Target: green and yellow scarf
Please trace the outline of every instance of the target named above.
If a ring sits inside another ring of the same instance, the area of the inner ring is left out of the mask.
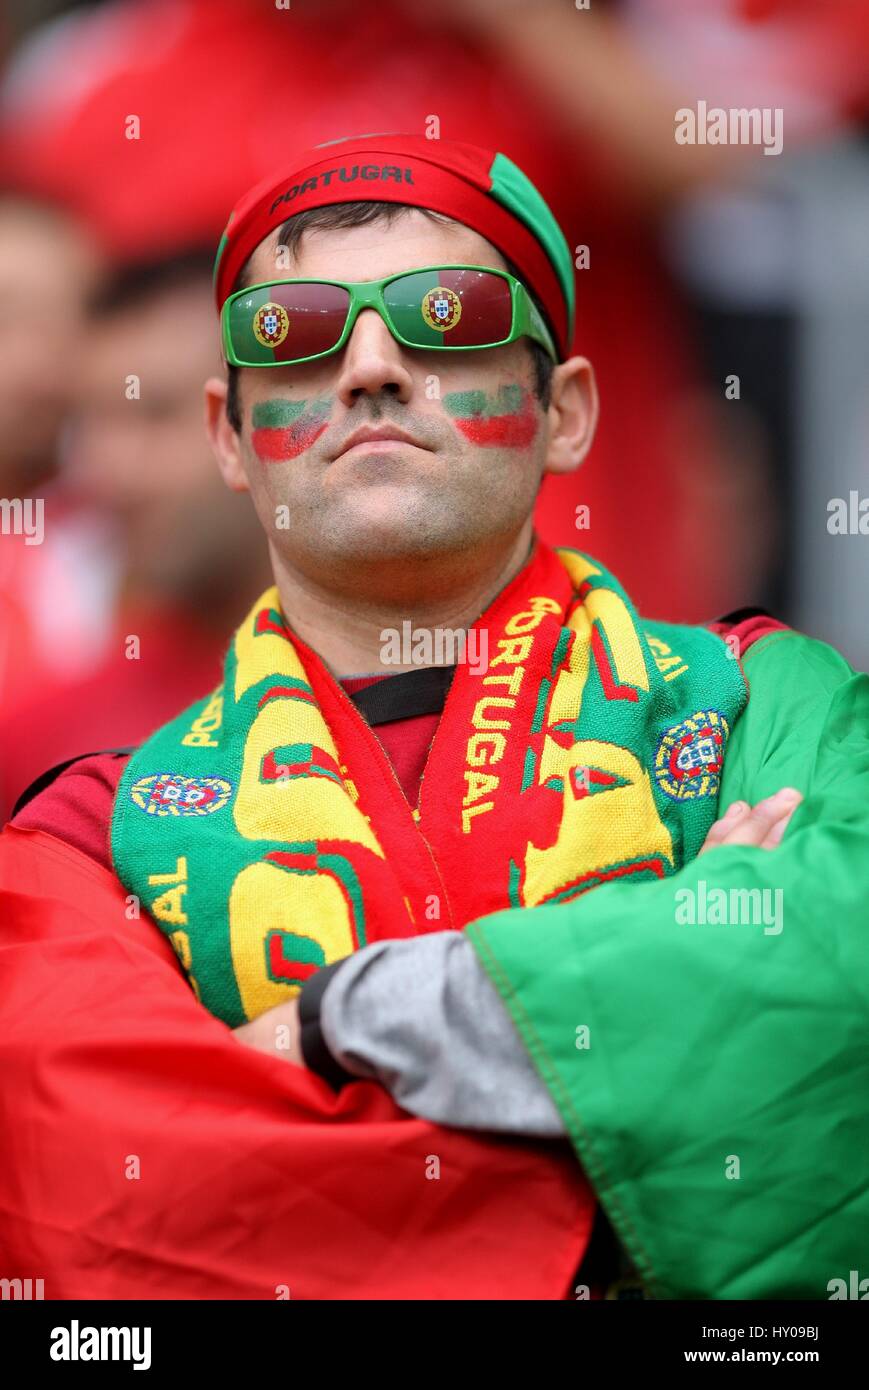
[[[612,880],[664,878],[696,855],[714,818],[728,734],[748,698],[742,670],[721,638],[706,629],[641,621],[615,578],[587,555],[537,545],[529,561],[474,625],[487,640],[487,670],[459,664],[428,757],[417,808],[409,806],[378,739],[319,658],[289,629],[273,587],[255,603],[231,640],[222,685],[154,734],[131,757],[118,790],[111,827],[115,872],[168,935],[202,1004],[232,1027],[293,996],[313,971],[374,941],[457,927],[498,909],[566,901]]]

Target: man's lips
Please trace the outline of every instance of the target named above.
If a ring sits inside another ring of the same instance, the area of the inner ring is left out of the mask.
[[[403,444],[422,449],[428,448],[399,427],[387,425],[378,426],[370,425],[360,427],[352,433],[333,457],[332,461],[346,454],[352,450],[361,453],[372,453],[384,448]]]

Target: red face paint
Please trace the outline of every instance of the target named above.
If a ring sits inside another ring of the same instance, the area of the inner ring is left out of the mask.
[[[501,386],[497,393],[489,394],[481,390],[450,393],[443,398],[444,406],[463,435],[478,446],[491,447],[524,448],[531,444],[536,434],[539,422],[530,391],[517,385]]]
[[[252,442],[254,450],[261,461],[268,463],[292,459],[309,449],[326,429],[332,401],[328,399],[293,401],[275,399],[254,404],[252,418]]]

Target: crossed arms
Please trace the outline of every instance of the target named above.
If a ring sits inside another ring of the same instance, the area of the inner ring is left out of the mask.
[[[309,1065],[335,1084],[361,1077],[379,1081],[405,1110],[434,1122],[467,1128],[544,1137],[565,1135],[563,1120],[470,941],[460,933],[444,931],[415,938],[375,943],[319,973],[302,991],[312,999],[303,1036],[298,998],[276,1007],[234,1030],[238,1041],[302,1066]],[[721,846],[752,846],[775,851],[802,796],[795,788],[785,788],[754,806],[736,800],[710,830],[700,854]]]

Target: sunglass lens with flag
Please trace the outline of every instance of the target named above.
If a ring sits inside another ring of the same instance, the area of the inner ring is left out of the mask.
[[[492,347],[510,341],[526,332],[538,338],[532,321],[535,316],[525,289],[511,276],[476,267],[436,267],[411,272],[377,282],[340,283],[296,280],[276,281],[236,293],[223,306],[223,332],[228,361],[241,367],[296,363],[327,355],[342,346],[350,320],[360,308],[371,307],[381,313],[394,336],[406,346],[423,349]]]
[[[334,350],[346,324],[351,301],[350,290],[338,285],[316,281],[278,281],[254,287],[231,297],[223,308],[224,339],[228,360],[238,365],[259,366],[295,362],[319,356]]]
[[[442,268],[414,272],[393,280],[384,286],[383,297],[392,328],[398,338],[410,346],[424,348],[492,346],[509,340],[513,315],[511,287],[507,278],[482,270],[463,268]]]

